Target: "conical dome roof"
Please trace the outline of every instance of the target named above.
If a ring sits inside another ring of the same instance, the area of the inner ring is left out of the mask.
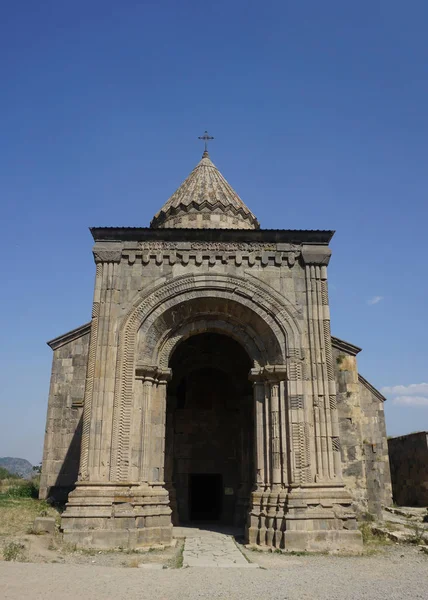
[[[208,152],[205,150],[201,160],[191,173],[155,216],[151,223],[151,228],[178,228],[253,229],[259,229],[259,224],[255,216],[247,207],[209,158]]]

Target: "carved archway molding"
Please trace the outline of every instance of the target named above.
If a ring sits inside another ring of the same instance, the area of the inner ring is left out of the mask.
[[[285,363],[288,357],[301,358],[301,350],[299,314],[295,306],[269,286],[255,278],[213,274],[193,274],[182,276],[156,284],[138,297],[120,328],[113,415],[113,427],[110,481],[127,481],[129,472],[129,444],[136,361],[137,334],[141,328],[141,337],[149,332],[154,323],[166,311],[180,304],[197,299],[214,297],[238,303],[259,317],[265,324],[267,337],[272,336],[281,354],[275,358],[278,364]],[[165,368],[165,356],[169,356],[179,340],[174,340],[169,346],[158,367]],[[164,341],[163,349],[169,344]]]
[[[202,333],[209,332],[227,335],[239,343],[253,361],[255,366],[266,363],[268,354],[266,348],[259,341],[256,334],[253,329],[249,327],[245,328],[240,322],[230,318],[227,322],[223,315],[216,315],[200,313],[199,317],[193,319],[183,323],[176,328],[171,330],[166,330],[160,339],[155,349],[154,358],[154,364],[158,364],[163,368],[167,368],[171,357],[179,344],[191,337]]]

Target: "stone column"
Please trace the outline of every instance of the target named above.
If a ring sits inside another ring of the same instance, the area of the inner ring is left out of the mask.
[[[272,546],[278,544],[281,536],[285,496],[283,474],[286,473],[284,445],[286,433],[283,429],[285,422],[283,416],[286,410],[285,398],[280,394],[281,388],[280,382],[285,376],[285,365],[269,366],[259,369],[253,369],[249,377],[254,381],[255,431],[256,444],[255,455],[256,488],[252,495],[252,503],[249,518],[248,538],[250,544],[265,545]]]
[[[165,461],[166,409],[167,383],[171,377],[171,373],[170,369],[161,370],[157,369],[156,387],[153,399],[154,399],[153,405],[151,411],[151,463],[150,482],[157,485],[164,485]]]
[[[137,376],[134,383],[133,403],[132,416],[130,426],[130,450],[129,455],[130,459],[129,470],[129,480],[133,482],[139,482],[140,480],[142,459],[142,448],[143,406],[143,393],[144,387],[143,383],[144,379]]]
[[[152,431],[152,398],[153,386],[155,381],[153,377],[146,373],[143,377],[142,384],[143,388],[142,397],[142,406],[141,415],[142,425],[141,429],[142,433],[141,444],[141,456],[140,479],[143,482],[147,483],[152,479],[150,467]]]
[[[256,477],[255,477],[257,488],[264,489],[265,483],[265,455],[266,451],[264,429],[265,385],[263,381],[254,381],[254,405],[255,449],[255,463]]]
[[[277,489],[281,486],[282,480],[282,473],[281,464],[282,460],[281,451],[281,441],[279,403],[279,381],[274,381],[269,383],[270,391],[270,418],[271,440],[272,471],[271,480],[272,489]]]
[[[103,247],[96,245],[93,252],[96,265],[96,272],[91,329],[91,334],[85,390],[82,433],[80,469],[79,481],[91,481],[104,482],[109,481],[113,400],[113,391],[115,378],[116,352],[114,341],[115,330],[116,298],[114,292],[117,286],[118,267],[121,259],[121,249],[115,244],[111,245],[107,244]]]
[[[357,530],[355,514],[352,508],[352,499],[343,482],[341,472],[340,445],[336,399],[336,390],[332,357],[327,286],[327,266],[331,252],[327,246],[302,245],[302,260],[304,264],[306,287],[306,332],[303,338],[307,342],[301,350],[304,363],[299,363],[290,356],[289,368],[290,372],[289,383],[301,384],[303,394],[289,397],[291,434],[293,455],[293,478],[287,500],[286,527],[283,538],[285,547],[289,549],[310,551],[347,549],[360,550],[362,546],[361,533]],[[312,427],[314,435],[310,435]]]
[[[315,461],[316,471],[315,478],[317,482],[342,481],[339,430],[336,397],[336,388],[332,356],[327,284],[327,266],[331,253],[328,248],[313,246],[303,250],[302,255],[305,262],[309,348],[309,355],[311,382],[311,388],[309,392],[312,397],[314,430],[315,436]]]
[[[88,467],[89,451],[89,441],[91,418],[92,399],[94,379],[95,359],[97,345],[98,327],[98,323],[100,307],[100,300],[102,273],[102,267],[101,263],[96,263],[96,270],[94,294],[92,312],[90,340],[84,398],[83,420],[82,429],[81,452],[79,475],[79,481],[84,481],[88,479],[89,475]]]
[[[259,377],[259,371],[254,369],[250,374],[250,378],[253,382],[254,408],[254,437],[255,439],[254,450],[255,488],[252,493],[247,530],[249,544],[255,545],[261,545],[265,543],[266,534],[265,517],[263,510],[263,495],[266,488],[266,460],[267,462],[266,420],[265,385],[264,381]]]
[[[167,399],[166,403],[167,407],[166,416],[165,439],[165,487],[169,495],[169,502],[172,513],[171,517],[173,525],[178,525],[178,516],[174,475],[174,420],[177,401],[176,397],[167,394]]]
[[[285,486],[287,482],[283,480],[283,473],[286,472],[285,456],[282,450],[282,442],[286,437],[286,433],[282,431],[283,420],[280,415],[286,412],[286,397],[280,395],[281,387],[280,382],[286,377],[286,367],[282,365],[269,366],[265,368],[267,398],[269,402],[269,421],[268,425],[269,435],[270,475],[270,489],[266,499],[266,545],[273,547],[282,547],[282,535],[284,528],[284,508],[286,497]]]

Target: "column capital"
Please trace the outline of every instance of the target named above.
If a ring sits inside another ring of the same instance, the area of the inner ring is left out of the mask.
[[[164,383],[166,384],[170,380],[172,376],[172,372],[170,368],[164,369],[159,367],[155,365],[146,365],[140,364],[136,366],[135,375],[136,379],[149,380],[156,381],[162,384]]]
[[[157,378],[159,383],[162,384],[166,384],[171,380],[172,376],[172,370],[169,368],[164,369],[160,368],[158,368],[157,373]]]
[[[249,380],[255,383],[269,382],[273,383],[277,383],[286,379],[287,373],[287,369],[286,365],[268,365],[251,369],[249,376]]]

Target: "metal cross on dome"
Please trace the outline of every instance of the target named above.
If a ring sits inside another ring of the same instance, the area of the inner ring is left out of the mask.
[[[214,139],[214,137],[210,136],[209,135],[207,131],[205,131],[203,136],[199,136],[198,139],[203,140],[205,144],[205,150],[203,151],[207,152],[208,150],[208,141],[210,141]]]

